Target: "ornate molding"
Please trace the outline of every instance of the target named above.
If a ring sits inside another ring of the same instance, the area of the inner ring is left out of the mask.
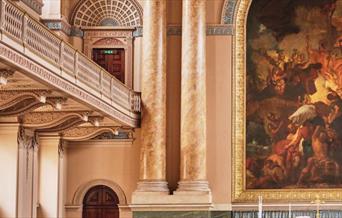
[[[50,20],[44,19],[43,22],[50,30],[57,30],[61,31],[67,35],[70,36],[72,32],[72,26],[66,21],[62,19],[58,20]]]
[[[222,35],[224,36],[229,35],[233,35],[233,25],[219,24],[209,24],[208,26],[207,24],[206,32],[207,36],[213,36]],[[167,27],[167,35],[170,36],[181,36],[182,34],[182,26],[180,25],[171,25]],[[142,36],[142,32],[141,35],[139,36]]]
[[[228,35],[233,35],[233,26],[231,25],[208,25],[207,28],[206,32],[207,36]]]
[[[75,206],[82,205],[84,197],[88,190],[93,187],[99,185],[104,185],[110,187],[117,195],[119,199],[119,204],[122,205],[127,205],[127,202],[125,194],[122,188],[116,183],[114,181],[102,179],[97,179],[99,180],[93,180],[83,184],[79,186],[75,192],[72,202],[72,205]]]
[[[80,125],[84,123],[84,121],[78,117],[69,117],[66,119],[62,121],[64,122],[59,123],[54,126],[46,128],[41,127],[36,129],[36,131],[40,133],[40,132],[47,133],[58,133],[63,131],[67,129],[73,128]]]
[[[93,46],[112,46],[119,45],[123,46],[124,44],[123,42],[115,38],[102,38],[104,39],[100,39],[93,43]]]
[[[32,112],[27,114],[22,117],[21,121],[22,121],[24,126],[28,128],[50,128],[64,122],[70,118],[78,118],[82,120],[83,120],[83,115],[86,113],[90,114],[92,113],[88,111],[76,112],[78,111],[73,112],[69,112],[63,111],[59,112],[55,111],[52,111],[48,112]]]
[[[62,132],[63,139],[70,141],[84,141],[96,138],[96,137],[105,133],[109,133],[115,135],[116,135],[119,127],[77,127]]]
[[[235,10],[238,0],[225,0],[222,10],[221,15],[221,24],[234,24]]]
[[[85,39],[100,38],[131,38],[133,35],[132,30],[111,30],[113,31],[105,30],[96,30],[98,31],[91,30],[87,30],[86,32],[85,30],[84,37]]]
[[[22,115],[31,111],[43,105],[45,105],[34,98],[26,98],[28,99],[24,99],[8,107],[0,109],[0,116],[15,116]]]
[[[31,60],[27,57],[10,48],[3,44],[0,44],[0,58],[6,62],[14,64],[23,71],[28,73],[52,85],[70,95],[102,111],[108,115],[130,126],[134,126],[135,127],[140,125],[139,119],[140,119],[138,115],[131,117],[132,114],[128,115],[121,112],[116,108],[106,103],[98,98],[87,92],[63,78],[55,74]]]
[[[7,116],[22,115],[40,107],[44,106],[46,104],[54,105],[59,102],[63,103],[67,99],[63,97],[46,97],[47,94],[52,92],[51,91],[45,90],[4,90],[0,92],[0,116]],[[45,98],[44,102],[41,100],[41,96],[44,96]]]
[[[8,90],[2,90],[0,93],[0,110],[11,107],[12,106],[26,99],[38,99],[38,96],[31,92],[22,91]]]

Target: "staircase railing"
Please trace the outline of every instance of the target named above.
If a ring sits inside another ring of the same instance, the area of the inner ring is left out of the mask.
[[[75,79],[71,82],[77,83],[77,81],[85,84],[96,93],[104,96],[115,103],[119,105],[123,108],[133,113],[139,113],[141,110],[141,104],[140,93],[135,92],[90,59],[80,52],[74,49],[72,46],[65,42],[41,23],[30,16],[8,0],[0,0],[1,5],[0,18],[0,28],[1,32],[21,44],[27,49],[36,54],[46,61],[57,67],[64,73]]]

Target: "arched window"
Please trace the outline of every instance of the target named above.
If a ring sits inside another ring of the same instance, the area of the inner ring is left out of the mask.
[[[86,0],[80,2],[76,7],[73,12],[71,22],[72,25],[80,27],[106,26],[117,26],[134,27],[142,25],[142,10],[139,4],[132,0]]]
[[[103,185],[98,185],[93,187],[86,193],[86,194],[83,200],[83,218],[105,218],[109,217],[114,218],[119,218],[119,210],[118,206],[119,202],[119,198],[118,197],[114,191],[108,187]]]

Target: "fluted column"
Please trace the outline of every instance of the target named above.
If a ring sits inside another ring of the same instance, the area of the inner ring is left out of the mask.
[[[137,191],[148,192],[168,192],[166,177],[166,0],[144,1],[144,25],[143,29],[142,72],[141,87],[143,110],[142,114],[141,135],[142,141],[140,159],[140,182],[139,180]]]
[[[181,170],[180,174],[181,180],[179,183],[178,191],[209,191],[206,173],[206,45],[206,0],[183,0],[182,49],[182,66],[181,99]]]

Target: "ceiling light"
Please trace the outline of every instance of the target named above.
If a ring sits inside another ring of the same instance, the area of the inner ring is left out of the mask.
[[[59,101],[57,101],[55,106],[57,110],[61,110],[62,108],[62,103]]]
[[[44,104],[46,103],[46,96],[45,95],[41,95],[39,101]]]
[[[94,126],[99,127],[100,125],[100,123],[98,119],[95,119],[94,122]]]
[[[6,77],[2,76],[0,76],[0,85],[6,85],[8,81]]]
[[[89,120],[88,114],[84,114],[82,117],[82,119],[84,122],[88,122]]]
[[[114,131],[114,135],[117,136],[119,135],[119,133],[118,129],[115,129]]]

